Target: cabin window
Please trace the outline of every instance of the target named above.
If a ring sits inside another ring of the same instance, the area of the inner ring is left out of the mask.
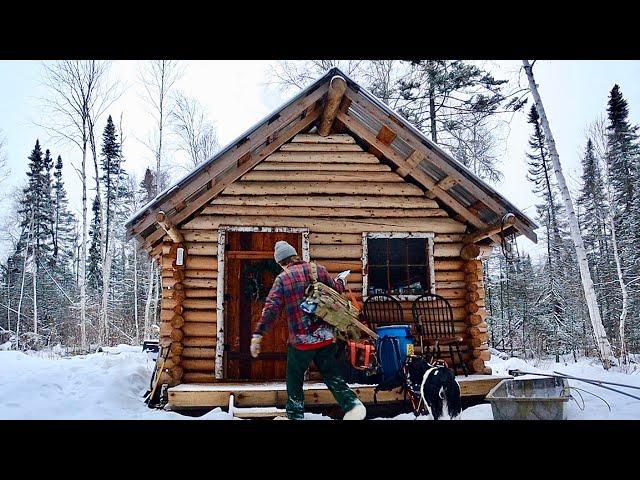
[[[366,279],[366,294],[385,293],[393,295],[421,295],[425,293],[433,292],[433,234],[418,234],[368,233],[363,236],[363,246],[366,253],[367,272]]]

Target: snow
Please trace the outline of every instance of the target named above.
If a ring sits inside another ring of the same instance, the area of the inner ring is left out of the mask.
[[[141,351],[139,346],[118,345],[93,354],[70,357],[62,357],[60,348],[47,351],[26,353],[0,349],[0,419],[140,419],[221,420],[238,419],[217,408],[200,417],[183,416],[175,412],[147,408],[142,396],[148,388],[154,361],[153,354]],[[494,355],[488,363],[495,374],[507,374],[510,369],[551,373],[555,370],[569,375],[621,383],[640,387],[640,368],[625,374],[618,366],[606,372],[596,359],[582,358],[575,363],[571,357],[557,364],[552,360],[525,360],[500,355]],[[603,400],[582,391],[585,407],[581,411],[582,401],[576,391],[571,390],[577,401],[571,400],[568,405],[568,419],[640,419],[640,401],[579,381],[569,380],[569,384],[602,397],[611,407],[611,413]],[[464,409],[461,420],[492,420],[491,406],[487,403]],[[304,420],[331,420],[328,416],[306,412]],[[375,420],[415,420],[413,413],[405,413],[390,419],[380,418]],[[612,387],[638,396],[640,391],[621,387]],[[430,417],[420,417],[416,420],[430,420]]]

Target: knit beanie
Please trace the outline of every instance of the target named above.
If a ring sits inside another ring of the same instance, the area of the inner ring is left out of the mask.
[[[274,252],[274,257],[275,261],[279,263],[283,260],[291,256],[297,255],[295,248],[285,241],[277,241],[275,245]]]

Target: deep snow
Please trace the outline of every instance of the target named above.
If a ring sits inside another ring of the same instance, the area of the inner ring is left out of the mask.
[[[138,346],[119,345],[111,348],[106,348],[104,352],[66,358],[54,352],[32,352],[0,351],[0,419],[197,419],[172,412],[150,409],[143,403],[142,396],[148,387],[154,361],[151,354],[143,353]],[[506,374],[509,369],[518,369],[535,372],[559,371],[575,376],[612,381],[640,387],[640,371],[636,370],[629,375],[614,368],[607,373],[594,359],[581,359],[576,363],[569,361],[557,364],[552,361],[525,361],[515,358],[503,360],[494,355],[489,363],[495,374]],[[582,411],[574,401],[569,402],[568,419],[640,419],[640,401],[581,382],[570,381],[570,385],[592,392],[611,404],[611,413],[602,400],[582,392],[586,408]],[[462,419],[475,420],[492,419],[491,406],[483,403],[463,411]],[[230,415],[218,408],[199,418],[206,420],[232,419]],[[329,417],[308,413],[305,418],[311,420],[329,420]],[[413,414],[403,414],[393,418],[397,420],[415,420]],[[637,395],[640,391],[615,387]]]

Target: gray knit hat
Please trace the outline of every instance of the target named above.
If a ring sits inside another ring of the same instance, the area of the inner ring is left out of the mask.
[[[275,261],[279,263],[283,260],[291,256],[297,255],[295,248],[285,241],[277,241],[275,245],[274,252],[274,257]]]

